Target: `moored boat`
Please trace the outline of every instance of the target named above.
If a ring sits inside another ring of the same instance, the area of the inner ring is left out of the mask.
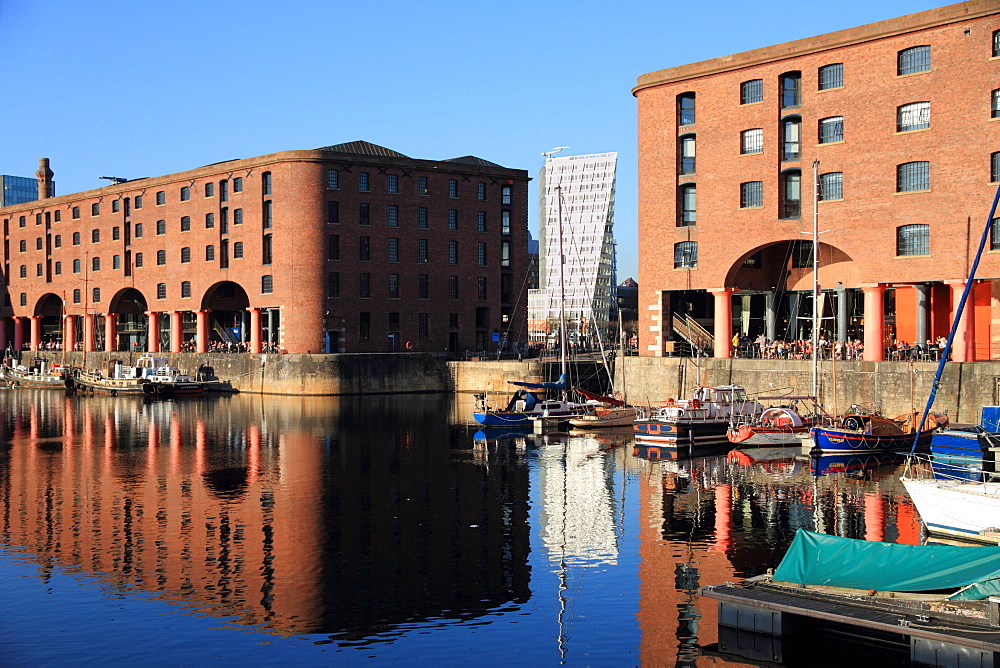
[[[1000,536],[1000,482],[993,481],[991,476],[983,475],[983,481],[970,481],[967,476],[949,474],[947,468],[955,465],[953,454],[950,462],[929,462],[929,466],[923,466],[915,453],[917,443],[914,441],[904,474],[901,480],[914,503],[921,518],[930,533],[958,536],[968,539],[995,542]],[[929,415],[962,318],[987,241],[994,233],[995,217],[1000,199],[1000,186],[998,186],[989,213],[986,218],[975,257],[971,265],[962,295],[955,307],[950,331],[942,352],[923,414]],[[982,422],[997,430],[998,409],[989,411],[984,407],[982,413]],[[956,446],[957,441],[942,439],[938,446]]]
[[[511,396],[504,408],[491,405],[487,393],[476,394],[476,403],[473,416],[477,423],[487,427],[504,427],[531,426],[535,419],[567,419],[584,415],[590,411],[592,407],[585,403],[570,402],[562,399],[544,399],[544,392],[549,390],[564,391],[568,386],[565,375],[561,375],[558,381],[537,383],[519,381],[510,383],[519,387]]]
[[[733,424],[727,434],[729,441],[742,447],[762,447],[800,444],[809,439],[811,428],[822,424],[829,419],[820,414],[818,407],[806,414],[799,407],[798,401],[812,400],[812,397],[788,397],[789,404],[769,407],[758,415],[752,415]]]
[[[947,424],[948,418],[944,415],[928,415],[920,426],[921,416],[918,412],[892,418],[887,418],[877,413],[853,407],[836,424],[816,426],[810,430],[815,445],[813,451],[817,453],[854,453],[908,450],[915,440],[921,446],[928,446],[932,434],[935,430]]]
[[[50,364],[41,358],[35,358],[30,367],[19,364],[12,358],[6,358],[0,369],[0,373],[8,386],[38,389],[57,389],[64,390],[73,385],[69,366],[57,363]]]
[[[585,397],[592,408],[589,412],[583,415],[569,419],[569,423],[572,427],[584,429],[598,429],[612,427],[631,426],[638,416],[636,407],[626,405],[625,401],[617,392],[615,396],[606,396],[575,388],[575,391]]]
[[[728,444],[727,433],[732,421],[741,419],[746,420],[763,412],[763,406],[749,398],[744,388],[733,385],[693,388],[691,399],[676,401],[671,399],[647,416],[642,416],[634,422],[633,428],[636,440],[659,443],[665,447],[702,446]]]
[[[73,379],[80,390],[111,395],[145,395],[157,397],[189,396],[198,395],[203,392],[205,383],[198,381],[170,366],[168,358],[141,355],[133,366],[127,365],[119,360],[106,360],[100,369],[78,371]]]

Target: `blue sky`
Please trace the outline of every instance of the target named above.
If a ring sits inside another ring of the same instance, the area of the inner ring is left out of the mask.
[[[562,155],[619,151],[616,220],[619,280],[637,273],[635,100],[629,91],[643,73],[882,20],[942,5],[921,0],[843,0],[833,3],[775,0],[758,3],[709,0],[698,2],[557,2],[512,0],[505,2],[357,2],[298,0],[229,3],[180,0],[172,3],[64,0],[0,0],[0,42],[3,46],[6,99],[1,105],[0,173],[33,177],[39,157],[50,157],[59,195],[105,186],[102,175],[135,178],[170,173],[225,160],[363,139],[420,159],[444,159],[470,154],[537,175],[543,152],[559,145],[572,147]],[[529,225],[536,237],[536,191],[532,188]]]

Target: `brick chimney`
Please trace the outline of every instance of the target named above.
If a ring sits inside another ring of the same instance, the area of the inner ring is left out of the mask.
[[[38,186],[38,199],[41,200],[53,197],[55,194],[55,190],[53,178],[54,174],[49,167],[49,158],[39,158],[39,166],[36,174]]]

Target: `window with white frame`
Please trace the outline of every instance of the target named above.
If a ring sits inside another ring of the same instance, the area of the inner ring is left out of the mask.
[[[819,127],[818,140],[820,144],[838,142],[843,141],[843,118],[842,116],[824,118],[819,121]]]
[[[899,106],[897,110],[897,132],[904,132],[929,128],[930,126],[930,101],[922,101]]]
[[[763,152],[763,129],[758,128],[741,131],[741,154],[754,154]]]
[[[674,269],[692,269],[697,267],[697,242],[689,241],[676,243],[674,246]]]

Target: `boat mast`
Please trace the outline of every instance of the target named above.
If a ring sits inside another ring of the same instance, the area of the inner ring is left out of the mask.
[[[817,158],[813,163],[814,188],[813,199],[813,233],[812,237],[813,281],[812,346],[812,395],[818,402],[818,355],[820,313],[820,295],[818,279],[818,225],[819,179],[818,175],[820,162]]]
[[[560,340],[561,362],[561,375],[566,378],[567,370],[567,339],[565,309],[565,284],[564,280],[565,262],[563,248],[562,199],[561,183],[555,187],[557,198],[557,210],[559,245],[560,279]],[[566,389],[562,389],[562,399],[566,402],[568,395]]]

